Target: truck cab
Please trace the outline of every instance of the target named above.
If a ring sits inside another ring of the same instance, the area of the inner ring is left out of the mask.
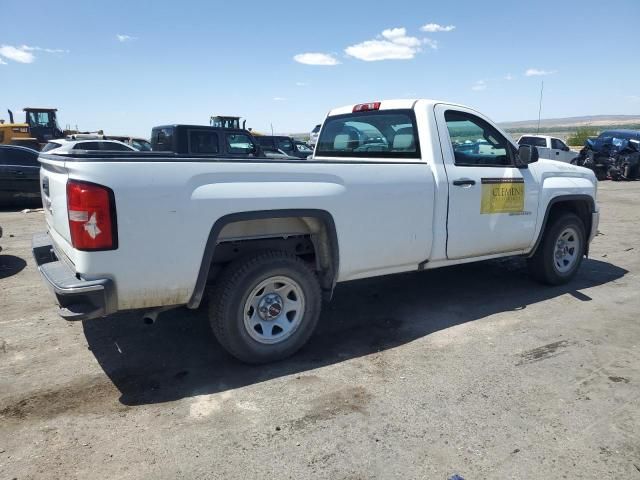
[[[42,108],[28,107],[23,109],[26,117],[26,122],[29,126],[31,135],[37,139],[39,143],[44,144],[53,139],[62,138],[63,136],[63,132],[58,125],[56,113],[58,109],[50,108]]]
[[[573,151],[567,146],[565,142],[558,138],[549,136],[537,135],[522,135],[518,141],[518,145],[526,145],[535,146],[538,150],[540,158],[542,158],[561,161],[566,163],[570,163],[578,156],[578,152]]]

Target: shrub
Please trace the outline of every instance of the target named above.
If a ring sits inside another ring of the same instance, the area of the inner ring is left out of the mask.
[[[598,130],[592,127],[578,127],[575,133],[567,138],[567,144],[573,146],[582,146],[589,137],[595,137],[599,134]]]

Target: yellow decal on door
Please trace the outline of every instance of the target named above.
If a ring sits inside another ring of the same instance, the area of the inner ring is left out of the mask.
[[[481,178],[482,187],[481,210],[480,214],[509,213],[522,212],[524,209],[525,184],[523,178]]]

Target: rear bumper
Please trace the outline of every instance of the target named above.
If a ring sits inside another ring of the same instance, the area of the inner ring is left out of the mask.
[[[86,320],[101,317],[117,311],[113,282],[108,279],[86,280],[80,279],[69,265],[56,257],[51,238],[48,233],[34,235],[32,239],[32,252],[40,273],[46,284],[54,294],[60,307],[59,314],[67,320]]]

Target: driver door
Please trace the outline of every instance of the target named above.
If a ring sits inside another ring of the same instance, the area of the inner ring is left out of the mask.
[[[537,215],[539,184],[528,168],[518,169],[513,164],[517,149],[503,134],[486,119],[469,109],[440,104],[435,107],[438,129],[448,181],[449,199],[447,226],[447,259],[458,259],[525,250],[533,241]]]
[[[572,162],[570,161],[578,155],[572,152],[571,152],[567,145],[559,139],[553,138],[551,140],[551,160],[558,160],[568,163]]]

